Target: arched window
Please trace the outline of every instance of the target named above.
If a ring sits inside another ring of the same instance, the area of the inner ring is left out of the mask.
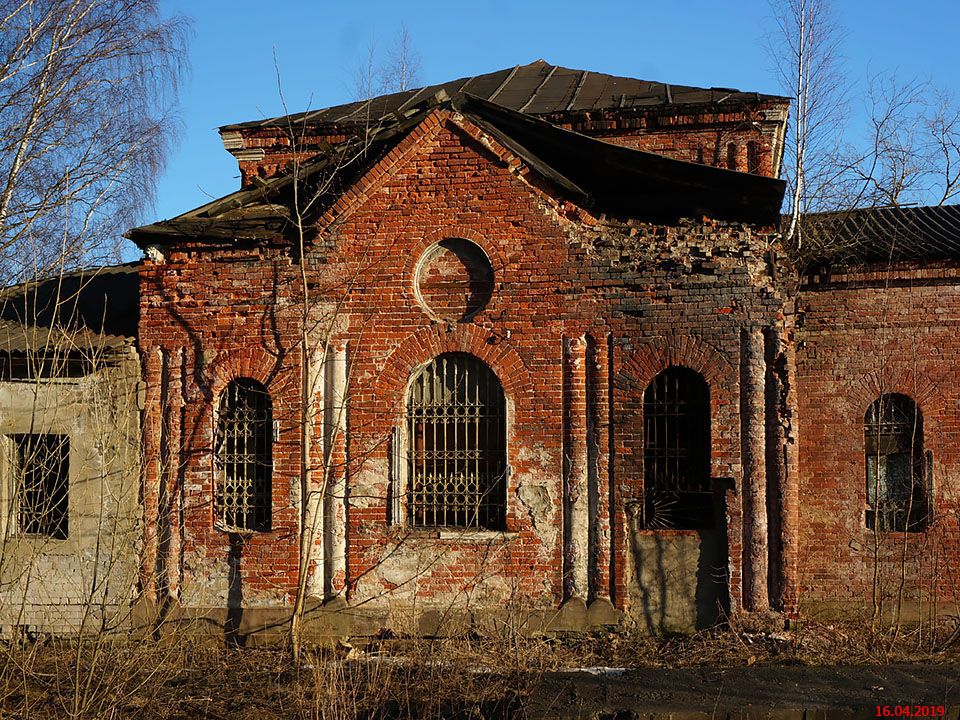
[[[503,529],[505,521],[506,483],[506,431],[505,400],[501,384],[494,373],[479,359],[464,353],[448,353],[437,356],[412,379],[407,400],[407,517],[410,525],[422,527],[447,527]]]
[[[221,396],[218,409],[215,459],[217,472],[215,503],[216,523],[221,529],[235,532],[270,531],[271,518],[273,421],[271,399],[263,385],[249,378],[240,378],[230,382]]]
[[[714,523],[713,495],[710,484],[710,439],[709,388],[701,375],[688,368],[673,366],[656,375],[644,392],[644,526],[651,529],[660,528],[693,529],[711,527]]]
[[[928,524],[930,507],[929,483],[925,467],[923,445],[923,421],[921,413],[912,399],[902,394],[889,393],[880,396],[867,410],[864,421],[867,499],[866,523],[868,528],[880,531],[923,531]]]

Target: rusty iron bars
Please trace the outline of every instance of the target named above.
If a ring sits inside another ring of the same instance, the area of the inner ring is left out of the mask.
[[[217,526],[221,529],[234,532],[269,531],[271,518],[273,421],[271,400],[267,390],[259,383],[249,378],[240,378],[230,382],[221,396],[218,415],[216,447],[217,485],[215,512]]]
[[[410,526],[503,529],[505,523],[506,427],[505,400],[501,384],[494,373],[479,359],[464,353],[446,353],[438,356],[419,372],[410,386],[407,411],[407,518]]]
[[[691,529],[712,527],[714,523],[713,494],[711,490],[709,469],[710,447],[709,388],[702,376],[690,369],[674,366],[656,375],[644,392],[644,485],[643,526],[649,529]]]

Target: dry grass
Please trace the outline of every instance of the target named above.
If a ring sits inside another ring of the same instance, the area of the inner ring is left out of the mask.
[[[395,718],[518,718],[525,698],[546,672],[562,668],[592,666],[641,667],[727,667],[757,664],[849,664],[907,662],[958,662],[960,654],[956,622],[931,630],[875,633],[862,624],[802,624],[794,632],[771,632],[740,626],[704,631],[695,635],[653,638],[629,629],[554,637],[480,637],[469,634],[443,639],[395,638],[311,649],[298,665],[283,648],[231,649],[208,644],[94,643],[82,646],[55,641],[13,644],[0,648],[0,718],[112,718],[246,720],[277,718],[389,720]]]

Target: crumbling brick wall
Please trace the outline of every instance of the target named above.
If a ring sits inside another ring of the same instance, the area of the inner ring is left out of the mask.
[[[688,365],[711,382],[712,474],[722,481],[729,545],[729,579],[735,607],[742,605],[744,561],[758,574],[756,558],[744,557],[744,537],[754,529],[741,521],[743,449],[756,453],[764,420],[745,426],[741,414],[742,347],[764,342],[763,330],[780,326],[783,308],[764,250],[770,237],[743,225],[688,220],[672,226],[601,221],[564,202],[507,151],[456,114],[444,111],[432,114],[326,213],[315,251],[307,257],[310,290],[334,316],[322,338],[348,362],[347,489],[329,543],[344,543],[345,563],[316,587],[371,607],[418,603],[554,608],[570,596],[630,606],[627,511],[642,485],[642,457],[634,429],[644,389],[654,374],[673,364]],[[140,340],[147,379],[145,497],[169,527],[170,541],[160,545],[147,534],[145,577],[166,557],[167,577],[145,583],[158,595],[168,587],[188,605],[218,607],[238,598],[249,606],[287,603],[295,587],[299,439],[298,270],[287,249],[267,243],[260,247],[187,241],[169,248],[143,268]],[[442,352],[467,352],[483,360],[499,377],[507,400],[508,483],[505,533],[451,532],[412,528],[391,513],[392,441],[402,420],[407,384],[415,370]],[[237,541],[212,526],[214,406],[223,386],[235,376],[250,376],[268,386],[279,425],[274,449],[273,530]],[[419,259],[426,249],[447,238],[463,238],[483,250],[495,272],[490,302],[462,321],[437,318],[423,308],[414,288]],[[181,497],[182,508],[155,500]]]
[[[800,406],[801,529],[800,600],[812,609],[871,612],[875,596],[887,613],[892,611],[902,583],[906,617],[924,611],[915,601],[955,603],[960,575],[960,532],[958,524],[960,461],[956,410],[960,397],[954,374],[957,324],[960,319],[960,271],[954,262],[838,269],[806,277],[801,293],[796,395]],[[924,533],[874,532],[866,527],[865,414],[871,403],[886,392],[911,396],[923,415],[923,447],[932,454],[934,521]]]

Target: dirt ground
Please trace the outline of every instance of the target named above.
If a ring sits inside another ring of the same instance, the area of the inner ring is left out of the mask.
[[[910,715],[926,713],[936,718],[942,705],[945,717],[956,719],[960,710],[960,665],[895,665],[882,666],[758,666],[725,668],[631,669],[625,671],[549,673],[535,687],[525,705],[526,718],[595,718],[629,720],[642,714],[706,713],[708,717],[738,715],[749,709],[754,717],[770,717],[773,711],[781,711],[777,718],[790,718],[793,710],[798,719],[811,716],[830,717],[877,717],[877,707],[889,707],[892,714],[909,705]]]
[[[877,633],[859,626],[807,625],[793,632],[720,628],[689,636],[653,638],[626,630],[559,637],[485,637],[347,639],[312,649],[296,662],[285,648],[230,648],[175,639],[165,644],[90,641],[79,645],[49,640],[0,645],[0,718],[84,718],[164,720],[262,720],[294,718],[341,720],[576,718],[586,720],[685,719],[717,717],[798,719],[863,717],[892,716],[960,717],[960,633],[951,625],[938,631]]]

